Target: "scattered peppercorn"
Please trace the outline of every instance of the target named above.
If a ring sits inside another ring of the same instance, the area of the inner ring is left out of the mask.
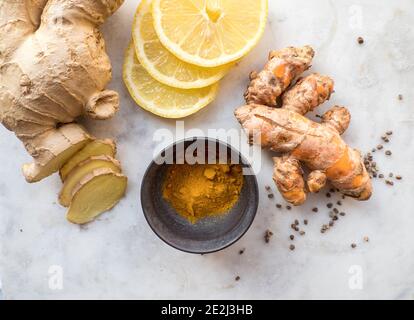
[[[289,247],[291,251],[295,250],[295,247],[292,243]]]
[[[360,35],[357,39],[358,44],[363,44],[364,42],[364,40]]]
[[[287,210],[291,210],[293,208],[289,205],[287,205],[286,208]]]
[[[283,208],[282,207],[282,205],[280,204],[276,204],[276,207],[279,209]]]
[[[328,203],[327,206],[328,208],[332,208],[333,204],[332,203]]]
[[[294,240],[294,235],[290,235],[289,239],[290,237],[290,240]]]
[[[345,216],[347,214],[344,212],[340,212],[339,215],[341,216]]]
[[[270,193],[269,195],[268,193],[268,198],[270,199],[274,198],[274,194]]]
[[[339,212],[340,211],[336,208],[334,208],[333,211],[334,213],[338,214]]]
[[[389,173],[388,177],[389,176],[391,178],[395,175],[393,173]]]
[[[235,279],[235,281],[239,281],[241,279],[240,276],[236,276]]]
[[[271,187],[268,185],[266,185],[265,188],[268,192],[269,191],[271,190]]]
[[[399,93],[398,98],[400,101],[403,100],[403,96],[404,95],[400,94]]]
[[[239,254],[242,255],[244,253],[245,249],[244,247],[243,249],[239,250]]]
[[[342,201],[338,200],[337,203],[337,205],[341,206],[342,205]]]
[[[332,195],[328,192],[327,194],[326,192],[326,197],[330,198],[331,196]]]
[[[302,222],[304,222],[304,225],[308,225],[308,220],[306,219]]]
[[[311,210],[314,212],[318,212],[318,208],[316,207],[315,207]]]
[[[369,242],[369,240],[368,236],[366,236],[362,239],[366,242]]]
[[[385,183],[388,185],[393,186],[394,185],[393,181],[387,180],[385,180]]]
[[[352,248],[356,248],[357,245],[354,243],[352,243],[351,246]]]
[[[386,135],[390,136],[391,135],[394,133],[390,130],[386,132]]]
[[[294,223],[296,226],[299,225],[299,221],[296,219],[294,222]]]
[[[389,156],[393,154],[392,153],[390,150],[388,150],[384,153]]]
[[[378,177],[382,179],[383,177],[384,179],[384,174],[379,174]]]
[[[397,175],[395,178],[398,180],[402,180],[402,176],[401,175]]]
[[[273,235],[273,232],[272,231],[268,229],[269,230],[266,230],[264,237],[266,243],[269,243],[270,239]]]
[[[301,231],[298,233],[302,236],[305,235],[305,231],[301,230],[303,231]]]

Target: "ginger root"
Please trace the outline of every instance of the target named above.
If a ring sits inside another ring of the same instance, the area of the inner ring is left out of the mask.
[[[35,162],[23,165],[23,172],[27,182],[37,182],[60,170],[62,179],[66,180],[60,198],[62,204],[69,207],[68,219],[76,223],[86,223],[118,202],[125,192],[127,178],[121,175],[120,164],[114,158],[107,162],[92,157],[106,155],[115,156],[115,145],[111,140],[99,141],[92,137],[83,127],[75,122],[78,117],[85,115],[93,119],[103,120],[111,118],[119,109],[119,97],[117,92],[105,89],[111,78],[111,64],[105,49],[105,43],[98,27],[121,6],[123,0],[0,0],[0,122],[20,139]]]
[[[116,92],[104,89],[111,79],[111,64],[105,50],[105,44],[98,27],[122,4],[123,0],[7,0],[0,3],[0,122],[8,129],[14,132],[23,143],[27,151],[34,158],[34,163],[23,166],[23,172],[28,182],[36,182],[59,170],[61,166],[85,144],[90,141],[90,135],[79,125],[74,123],[76,118],[82,115],[87,115],[95,119],[109,119],[119,109],[119,98]]]
[[[322,116],[322,122],[318,123],[305,118],[306,113],[313,110],[328,99],[333,91],[333,81],[328,77],[314,73],[300,80],[291,88],[285,92],[294,78],[309,67],[313,56],[313,50],[307,46],[302,48],[288,48],[272,52],[265,69],[252,79],[245,95],[248,104],[238,108],[235,112],[236,117],[249,136],[249,142],[259,141],[262,147],[280,153],[280,157],[274,157],[275,166],[273,178],[281,194],[286,200],[294,205],[301,205],[306,199],[306,184],[310,192],[318,192],[328,181],[343,193],[359,200],[366,200],[371,196],[372,190],[371,181],[362,160],[360,152],[349,147],[340,136],[349,127],[350,115],[346,107],[334,106]],[[305,184],[301,164],[306,165],[311,171]],[[275,108],[277,99],[281,96],[282,102],[281,108]]]

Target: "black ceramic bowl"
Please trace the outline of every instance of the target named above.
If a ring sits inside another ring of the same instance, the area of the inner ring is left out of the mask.
[[[175,248],[187,252],[200,254],[214,252],[225,248],[233,244],[245,234],[251,225],[256,214],[259,199],[257,181],[250,164],[246,161],[240,153],[229,145],[220,141],[203,137],[184,140],[177,142],[163,150],[150,164],[144,176],[141,187],[141,202],[145,218],[154,232],[165,242]],[[228,159],[232,159],[231,163],[238,163],[242,165],[244,174],[244,182],[238,202],[224,215],[208,217],[198,221],[193,224],[178,214],[163,197],[162,192],[164,178],[169,164],[163,162],[167,155],[173,155],[173,163],[183,159],[184,152],[191,150],[195,143],[205,145],[206,149],[212,150],[211,146],[215,146],[216,150],[220,150],[220,158],[225,153]]]

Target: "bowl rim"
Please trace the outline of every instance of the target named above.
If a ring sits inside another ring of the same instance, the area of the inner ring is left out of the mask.
[[[260,199],[259,195],[257,177],[252,168],[250,163],[239,150],[234,147],[227,142],[219,139],[206,136],[194,136],[192,137],[187,137],[173,142],[161,150],[150,162],[143,176],[140,187],[140,201],[143,214],[147,223],[151,229],[157,236],[160,239],[166,244],[173,248],[186,253],[197,254],[205,254],[217,252],[225,249],[236,243],[238,241],[247,233],[254,221],[257,214]],[[175,245],[163,237],[155,228],[150,221],[142,200],[143,198],[143,186],[146,180],[148,174],[153,165],[157,165],[154,160],[164,152],[172,148],[178,144],[187,142],[188,141],[194,141],[200,139],[207,141],[217,142],[224,145],[229,149],[237,153],[242,161],[243,165],[246,165],[253,173],[251,176],[253,177],[254,197],[257,201],[254,201],[253,213],[251,216],[250,220],[242,232],[236,237],[227,243],[217,248],[209,250],[201,250],[197,251],[184,248]]]

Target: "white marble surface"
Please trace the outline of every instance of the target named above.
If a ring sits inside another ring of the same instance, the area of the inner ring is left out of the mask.
[[[105,214],[94,223],[82,228],[69,223],[64,219],[65,209],[56,204],[56,195],[61,185],[57,175],[35,185],[26,184],[20,173],[20,165],[29,160],[18,140],[4,128],[0,128],[0,276],[4,299],[29,298],[61,299],[66,298],[261,298],[265,299],[322,298],[371,298],[414,299],[414,293],[414,141],[414,28],[414,2],[410,0],[331,1],[327,0],[270,0],[270,13],[265,35],[257,48],[224,79],[218,99],[208,108],[185,120],[186,128],[239,128],[232,114],[234,108],[241,104],[248,71],[262,67],[269,49],[291,45],[312,44],[317,53],[312,70],[330,75],[336,80],[336,92],[322,110],[336,103],[348,106],[354,119],[344,138],[351,144],[365,151],[378,144],[382,133],[390,129],[394,131],[390,147],[393,152],[391,161],[382,154],[376,157],[382,171],[400,173],[404,179],[392,188],[377,180],[374,184],[374,195],[369,202],[345,201],[343,208],[348,214],[334,228],[324,235],[319,232],[320,225],[328,220],[324,195],[312,196],[304,207],[277,211],[274,204],[281,201],[278,193],[272,201],[267,198],[264,186],[271,183],[271,159],[265,156],[263,168],[258,176],[261,192],[261,201],[257,218],[248,233],[236,244],[222,252],[201,256],[182,253],[169,247],[159,240],[146,223],[140,207],[139,196],[140,183],[155,144],[151,137],[157,128],[174,128],[175,122],[158,118],[138,108],[129,97],[121,79],[122,56],[129,39],[129,29],[138,0],[127,0],[125,4],[105,26],[104,31],[113,65],[113,80],[111,87],[119,91],[122,99],[122,110],[113,120],[104,122],[87,122],[88,128],[99,137],[115,137],[118,141],[119,157],[130,180],[127,197],[110,213]],[[309,219],[306,235],[295,240],[296,251],[288,250],[291,221]],[[49,268],[54,265],[62,266],[63,290],[51,290]],[[356,288],[349,285],[353,265],[362,273],[363,287]],[[269,227],[275,234],[269,244],[264,244],[263,233]],[[319,203],[320,210],[318,214],[311,213],[311,208]],[[362,35],[366,42],[359,46],[355,39]],[[362,243],[363,236],[370,237],[370,243]],[[243,255],[237,254],[240,248],[247,248]],[[404,97],[403,102],[396,99],[400,92]],[[349,248],[352,242],[359,244],[356,249]],[[238,283],[234,281],[236,274],[242,278]]]

